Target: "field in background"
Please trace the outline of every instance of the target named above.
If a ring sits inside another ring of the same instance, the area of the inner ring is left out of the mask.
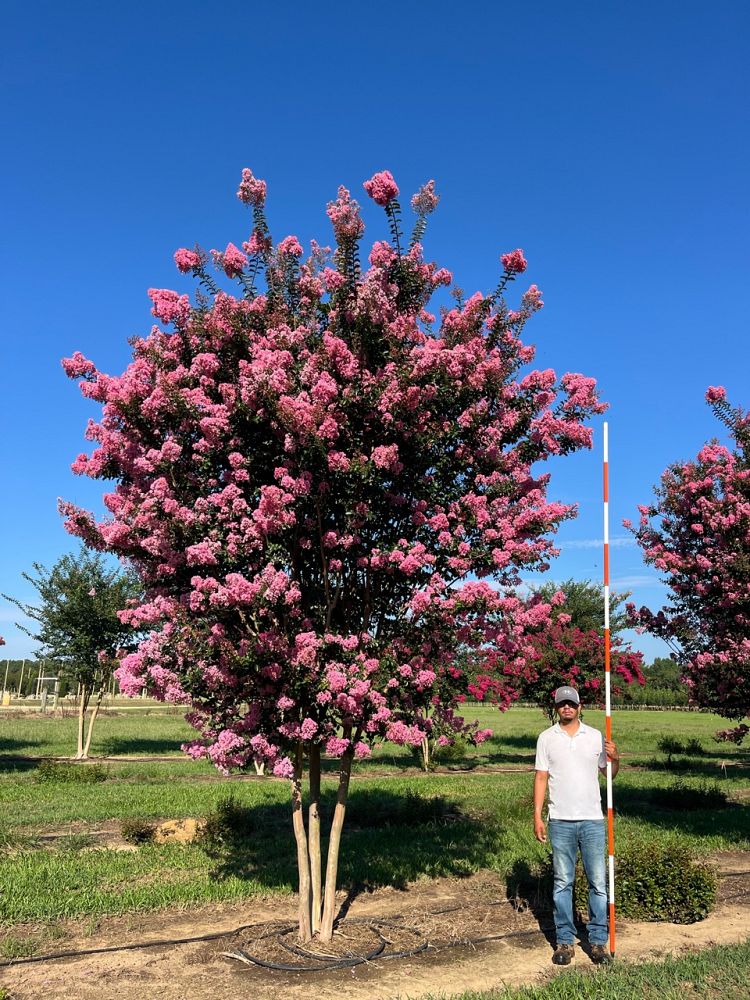
[[[180,751],[180,743],[193,735],[179,713],[151,710],[104,714],[95,731],[93,753],[109,759],[79,764],[40,762],[39,757],[69,755],[74,745],[76,719],[33,715],[3,717],[0,722],[0,919],[3,924],[145,910],[164,906],[290,894],[296,885],[288,782],[265,778],[220,776],[209,763],[189,761]],[[539,710],[516,708],[505,714],[481,707],[469,713],[495,732],[487,742],[425,776],[410,750],[391,746],[380,748],[369,761],[356,764],[342,854],[341,885],[402,886],[417,879],[462,875],[486,868],[504,875],[518,863],[542,860],[548,849],[535,842],[531,829],[531,772],[536,735],[547,723]],[[684,843],[701,855],[718,850],[750,850],[750,756],[745,749],[713,743],[712,734],[723,722],[716,716],[685,712],[628,712],[614,716],[615,734],[626,764],[616,782],[618,843],[625,845],[637,838]],[[199,844],[148,844],[133,850],[118,850],[122,820],[203,817],[229,795],[251,811],[255,845],[234,858],[210,856]],[[691,755],[674,755],[671,764],[657,746],[664,735],[693,743]],[[704,795],[713,789],[729,796],[733,805],[718,816]],[[332,809],[335,761],[328,761],[323,809]],[[591,711],[585,717],[594,727],[603,725],[602,714]]]

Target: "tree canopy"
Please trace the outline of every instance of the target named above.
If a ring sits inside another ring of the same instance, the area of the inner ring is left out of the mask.
[[[62,503],[68,529],[95,548],[116,552],[138,569],[147,598],[123,617],[149,632],[137,651],[123,659],[118,675],[125,691],[147,685],[161,697],[191,705],[190,720],[200,734],[187,750],[226,769],[260,763],[291,779],[304,911],[307,881],[312,878],[313,907],[300,915],[303,937],[317,929],[316,868],[309,870],[299,788],[306,757],[313,787],[319,782],[319,752],[341,758],[341,782],[326,884],[333,894],[338,833],[353,756],[366,757],[379,739],[417,746],[437,732],[483,737],[456,715],[457,699],[467,688],[458,653],[470,646],[492,672],[500,655],[521,664],[529,650],[528,635],[547,621],[551,606],[543,600],[523,601],[515,592],[521,570],[545,570],[554,547],[550,537],[575,508],[547,498],[548,474],[536,471],[546,458],[591,446],[588,416],[603,411],[591,377],[536,369],[521,373],[536,353],[520,339],[525,324],[544,303],[533,284],[511,308],[505,292],[527,266],[522,250],[502,254],[500,283],[491,294],[456,295],[456,304],[431,313],[430,298],[453,282],[451,272],[424,259],[421,240],[438,199],[431,181],[411,199],[416,221],[410,239],[403,233],[397,183],[387,170],[373,176],[364,189],[385,210],[391,239],[374,243],[363,268],[358,247],[365,228],[357,202],[343,186],[327,209],[336,242],[334,254],[314,243],[307,259],[295,235],[273,242],[265,212],[266,184],[246,169],[237,195],[252,211],[253,230],[240,249],[231,242],[223,251],[180,248],[174,256],[179,271],[194,275],[205,290],[198,298],[152,288],[153,313],[164,326],[133,342],[134,360],[120,377],[104,374],[79,353],[63,363],[87,397],[103,403],[103,418],[87,431],[98,447],[74,463],[75,472],[117,482],[104,499],[111,516],[102,522],[71,504]],[[496,697],[506,706],[513,696],[508,677]],[[220,288],[222,276],[236,282],[238,296]],[[330,936],[332,912],[326,911],[323,934]]]
[[[646,561],[660,571],[670,592],[667,604],[657,612],[628,606],[631,623],[665,639],[672,646],[689,685],[693,701],[728,718],[740,719],[750,714],[750,414],[729,404],[723,387],[709,387],[705,398],[730,435],[731,448],[715,440],[705,445],[694,460],[674,463],[663,473],[652,504],[641,506],[638,526],[625,522],[634,533]]]

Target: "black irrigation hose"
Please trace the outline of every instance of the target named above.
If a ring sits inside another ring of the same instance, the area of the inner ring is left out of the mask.
[[[339,958],[307,951],[296,946],[289,946],[280,940],[281,947],[301,957],[311,957],[316,960],[323,960],[324,964],[314,966],[267,962],[240,950],[221,953],[225,957],[238,960],[247,965],[254,965],[276,971],[293,972],[305,972],[332,971],[338,969],[351,968],[377,960],[412,957],[434,946],[428,941],[423,941],[413,949],[384,953],[386,945],[390,942],[379,932],[378,927],[392,927],[418,936],[419,932],[415,929],[396,922],[377,918],[349,918],[348,924],[363,924],[372,928],[381,940],[379,945],[367,955],[352,955]],[[279,938],[293,928],[285,928],[278,932]],[[269,935],[263,935],[261,939]]]
[[[26,964],[34,964],[87,956],[208,941],[231,936],[255,927],[266,926],[267,922],[242,925],[232,930],[180,938],[137,943],[93,949],[73,950],[42,955],[18,958],[0,961],[0,968]],[[435,947],[443,948],[474,945],[491,941],[540,934],[540,929],[530,929],[472,939],[462,939],[437,945],[425,942],[412,951],[390,953],[378,956],[382,960],[390,958],[409,957]],[[221,953],[229,957],[237,958],[247,964],[256,964],[270,968],[280,968],[284,971],[320,971],[336,967],[331,965],[321,966],[318,970],[308,967],[294,967],[290,969],[257,960],[252,961],[240,951]],[[366,923],[393,927],[415,933],[414,929],[391,921],[368,918],[348,918],[348,923]],[[750,870],[717,873],[717,879],[733,877],[750,877]],[[721,898],[721,902],[750,897],[750,889]],[[461,905],[432,911],[431,916],[461,910]],[[271,931],[260,936],[258,940],[280,933],[296,929],[293,924],[280,931]],[[504,905],[505,901],[492,901],[487,905]],[[364,957],[359,957],[356,965],[368,960]]]
[[[200,942],[226,937],[257,926],[265,926],[264,922],[260,924],[246,924],[232,930],[174,939],[160,940],[74,951],[73,950],[42,955],[24,957],[0,961],[0,968],[24,964],[44,963],[50,961],[119,952]]]

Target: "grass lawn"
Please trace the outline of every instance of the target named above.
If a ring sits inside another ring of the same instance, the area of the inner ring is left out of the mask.
[[[687,957],[670,958],[665,961],[633,964],[617,962],[611,967],[588,972],[565,971],[547,985],[478,993],[469,991],[450,1000],[636,1000],[714,1000],[747,1000],[750,977],[750,942],[741,945],[715,947]]]
[[[121,712],[108,710],[101,713],[95,726],[91,756],[148,755],[183,757],[179,744],[195,737],[195,732],[184,720],[182,711],[174,707],[159,707],[152,704],[140,711]],[[730,724],[715,714],[680,711],[622,711],[613,713],[613,734],[624,756],[658,754],[657,744],[661,738],[696,739],[701,743],[707,760],[749,760],[747,751],[729,744],[716,744],[712,738],[715,731]],[[468,722],[477,720],[482,728],[492,728],[494,738],[468,755],[464,765],[528,763],[533,755],[537,736],[549,723],[540,709],[516,707],[505,713],[483,705],[467,704],[463,713]],[[33,714],[24,715],[0,712],[0,755],[69,756],[75,753],[77,720],[72,713],[63,718]],[[374,751],[373,762],[401,767],[411,767],[415,759],[409,751],[386,743]],[[604,730],[604,712],[588,709],[584,714],[586,723]]]
[[[271,780],[221,779],[207,763],[184,760],[104,762],[95,782],[42,780],[36,763],[13,758],[12,754],[57,754],[68,751],[76,720],[28,717],[0,720],[0,831],[0,921],[6,925],[20,922],[153,909],[161,906],[289,894],[297,884],[287,782]],[[520,861],[541,861],[549,849],[535,842],[531,829],[531,773],[490,774],[476,769],[479,764],[531,766],[536,735],[546,722],[537,710],[517,708],[504,715],[479,708],[482,724],[494,723],[495,737],[453,765],[459,770],[446,774],[398,773],[415,763],[407,751],[387,746],[357,768],[351,791],[340,868],[340,885],[401,886],[416,879],[467,874],[483,868],[506,874]],[[624,712],[615,718],[621,750],[661,759],[662,769],[622,770],[616,784],[618,845],[649,837],[652,842],[679,841],[701,855],[716,850],[750,850],[750,808],[743,797],[750,789],[750,761],[746,750],[712,744],[710,736],[721,720],[697,713]],[[240,851],[210,856],[199,845],[144,846],[133,852],[90,850],[85,825],[132,817],[167,818],[205,815],[230,793],[252,813],[253,835]],[[95,737],[94,752],[179,754],[179,743],[191,735],[180,715],[130,715],[106,714]],[[700,740],[706,752],[666,770],[655,745],[664,734]],[[718,812],[699,800],[707,780],[736,801]],[[38,838],[52,830],[71,834],[52,850]],[[331,775],[325,783],[325,810],[332,810],[334,787]],[[69,777],[81,777],[91,765],[65,765]],[[683,800],[690,789],[700,797],[689,810]],[[601,713],[590,712],[586,721],[601,726]],[[715,765],[721,759],[737,764],[724,772]],[[669,803],[661,797],[671,788]]]

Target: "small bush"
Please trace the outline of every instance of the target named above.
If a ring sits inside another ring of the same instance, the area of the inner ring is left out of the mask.
[[[440,764],[453,762],[463,760],[467,755],[469,749],[466,740],[459,736],[455,738],[453,742],[445,746],[436,746],[433,752],[432,757],[435,762]]]
[[[667,756],[670,761],[673,755],[703,756],[705,750],[698,739],[692,738],[686,742],[673,737],[664,737],[657,742],[658,749]]]
[[[109,777],[109,769],[103,765],[97,764],[62,762],[51,760],[42,760],[34,772],[34,781],[38,783],[50,782],[59,783],[73,783],[92,784],[106,781]]]
[[[428,771],[432,771],[438,766],[462,760],[468,755],[468,744],[462,736],[456,736],[452,743],[440,747],[434,739],[429,739],[429,760],[425,763],[423,747],[419,746],[410,747],[412,756],[419,766]]]
[[[631,844],[617,854],[616,861],[616,901],[620,912],[625,916],[643,920],[666,920],[680,924],[692,923],[704,919],[715,905],[718,885],[716,873],[708,864],[695,859],[687,847],[676,844],[660,844],[644,841]]]
[[[674,844],[660,844],[643,840],[618,849],[615,860],[615,884],[617,912],[622,916],[644,921],[668,921],[680,924],[688,924],[704,919],[715,905],[718,885],[716,874],[710,866],[695,859],[685,846]],[[553,877],[551,858],[534,869],[525,862],[518,862],[508,880],[508,897],[526,900],[535,909],[551,909]],[[588,884],[580,861],[577,866],[574,893],[574,908],[585,918],[588,906]]]
[[[153,838],[156,830],[156,824],[146,819],[134,817],[126,818],[121,821],[121,835],[126,842],[132,844],[139,845],[150,842]]]
[[[249,807],[239,804],[232,794],[218,800],[216,806],[205,817],[203,827],[199,839],[202,846],[210,852],[220,848],[233,845],[251,838],[254,828],[253,812]]]

